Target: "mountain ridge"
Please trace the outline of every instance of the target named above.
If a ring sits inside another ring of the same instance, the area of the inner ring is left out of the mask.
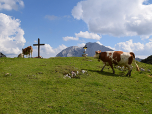
[[[146,58],[142,60],[141,61],[141,62],[149,64],[152,64],[152,55],[151,55]]]
[[[77,57],[82,57],[82,55],[85,50],[82,48],[84,47],[72,46],[70,47],[69,47],[63,50],[56,55],[56,57],[60,57],[58,56],[63,57],[74,57],[72,56]],[[97,44],[99,43],[93,43],[89,42],[87,43],[86,44],[87,48],[85,53],[88,54],[89,57],[91,57],[95,55],[95,51],[100,50],[104,52],[105,51],[115,51],[103,45]]]

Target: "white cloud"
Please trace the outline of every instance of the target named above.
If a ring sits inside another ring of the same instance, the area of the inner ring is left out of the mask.
[[[24,44],[26,41],[24,37],[23,38],[24,32],[20,27],[20,22],[22,22],[18,19],[15,19],[10,16],[6,15],[7,14],[0,13],[0,52],[1,52],[6,55],[8,54],[12,55],[11,54],[15,55],[13,54],[18,54],[22,52],[21,50],[24,45]]]
[[[132,40],[129,40],[129,41],[117,43],[115,46],[116,49],[118,50],[122,50],[127,52],[131,52],[144,50],[144,44],[139,43],[141,42],[135,43],[134,44]]]
[[[77,37],[80,37],[89,39],[93,39],[100,40],[101,36],[98,35],[94,33],[89,33],[88,31],[84,32],[80,31],[80,33],[75,33],[76,38]]]
[[[101,36],[97,35],[99,34],[91,33],[87,32],[89,31],[84,32],[80,31],[79,33],[75,33],[75,37],[71,37],[67,36],[68,37],[63,37],[64,42],[65,41],[72,40],[79,40],[79,37],[84,38],[91,39],[100,40]]]
[[[83,14],[82,3],[81,5],[82,2],[83,1],[79,2],[78,1],[77,6],[74,7],[72,11],[72,16],[73,14],[74,18],[79,19],[81,19],[83,15],[82,12]]]
[[[104,46],[109,48],[111,49],[114,50],[116,49],[110,46]]]
[[[63,37],[64,42],[65,41],[72,40],[79,40],[79,38],[77,38],[66,36],[68,37]]]
[[[48,44],[43,45],[45,46],[41,46],[41,48],[42,52],[46,54],[46,55],[50,53],[55,53],[55,52],[52,47]]]
[[[57,47],[55,51],[57,52],[62,50],[68,47],[66,46],[62,44],[63,45],[59,45],[58,49]]]
[[[150,55],[135,55],[136,58],[144,59],[148,57]]]
[[[44,17],[50,20],[56,20],[61,19],[59,17],[52,15],[47,15]]]
[[[133,43],[133,40],[129,40],[129,41],[117,43],[115,46],[115,49],[118,50],[124,51],[127,52],[134,52],[137,57],[141,57],[144,58],[152,54],[152,42],[151,41],[145,44],[139,43],[141,42],[135,43]]]
[[[53,49],[49,44],[45,44],[45,45],[40,47],[40,56],[44,57],[42,58],[47,58],[54,57],[60,52],[64,49],[68,47],[64,45],[63,44],[58,46],[58,47]],[[34,57],[38,56],[38,46],[36,46],[35,45],[36,49],[33,49],[33,57]]]
[[[90,31],[94,33],[106,34],[116,36],[120,36],[118,37],[125,36],[131,36],[138,35],[142,37],[148,38],[151,34],[152,36],[152,4],[149,4],[145,2],[147,0],[84,0],[86,1],[81,1],[77,3],[77,5],[73,8],[72,13],[73,17],[79,20],[82,19],[88,26]],[[144,2],[149,5],[143,5],[143,1]]]
[[[141,38],[142,40],[147,39],[150,37],[146,35],[142,35]]]
[[[81,43],[81,44],[76,45],[79,47],[84,47],[85,45],[85,43]]]
[[[4,9],[7,10],[12,10],[12,9],[16,10],[20,7],[24,7],[24,2],[21,0],[0,0],[0,10]]]

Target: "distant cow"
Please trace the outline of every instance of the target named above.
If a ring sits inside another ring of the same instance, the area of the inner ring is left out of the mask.
[[[18,58],[23,58],[24,55],[21,53],[18,55]]]
[[[135,54],[133,52],[129,52],[115,51],[111,51],[101,52],[101,50],[99,51],[95,51],[95,55],[93,57],[97,59],[98,59],[98,61],[102,60],[104,64],[103,68],[101,70],[102,72],[104,68],[107,64],[107,66],[110,65],[113,71],[113,74],[115,74],[114,67],[113,69],[113,64],[116,65],[127,67],[128,67],[128,73],[125,75],[128,76],[128,75],[131,76],[131,72],[133,67],[131,66],[132,62],[135,58]],[[135,63],[137,70],[138,72],[139,70],[139,68],[137,64],[136,65],[136,61]]]
[[[32,54],[33,50],[32,46],[28,46],[27,48],[23,49],[22,48],[23,59],[25,54],[26,55],[28,56],[28,54],[30,58],[30,53],[32,58]]]

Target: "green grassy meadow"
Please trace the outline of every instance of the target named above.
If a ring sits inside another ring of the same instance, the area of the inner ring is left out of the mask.
[[[91,57],[83,58],[85,57],[52,57],[48,59],[32,58],[0,58],[0,114],[43,114],[47,113],[54,114],[96,114],[94,113],[103,114],[146,114],[152,114],[152,65],[147,64],[139,62],[137,62],[138,66],[144,68],[145,70],[144,72],[140,71],[136,71],[134,61],[132,65],[133,69],[131,77],[125,76],[128,70],[122,71],[115,68],[115,74],[112,74],[112,69],[106,66],[103,72],[99,72],[103,66],[103,62],[98,62],[98,60]],[[73,71],[77,71],[81,72],[81,70],[86,70],[86,73],[79,73],[77,78],[69,78],[63,79],[64,75]],[[150,72],[146,71],[150,68]]]

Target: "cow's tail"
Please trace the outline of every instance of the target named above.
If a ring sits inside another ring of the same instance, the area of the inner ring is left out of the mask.
[[[137,64],[136,61],[135,61],[136,69],[137,69],[137,71],[140,71],[139,68]],[[135,60],[135,59],[134,59]]]
[[[135,62],[137,72],[138,71],[140,71],[138,66],[135,60],[135,54],[132,52],[129,53],[132,55]]]

